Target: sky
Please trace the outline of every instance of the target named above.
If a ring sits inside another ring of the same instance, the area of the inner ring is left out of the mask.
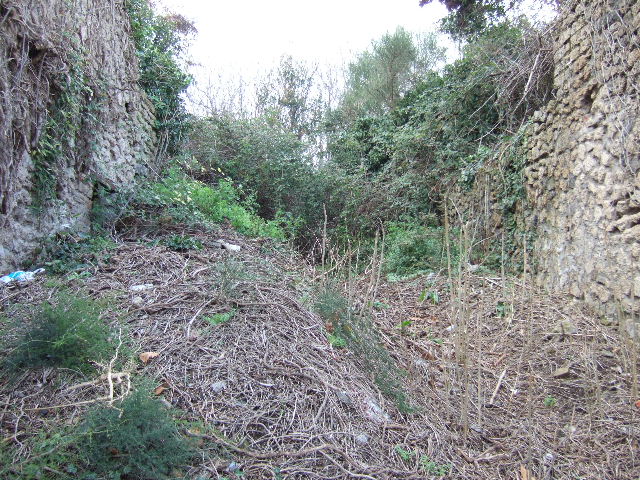
[[[250,81],[277,64],[283,55],[290,55],[297,59],[322,65],[340,65],[368,47],[372,41],[401,26],[415,33],[435,31],[438,20],[446,14],[446,9],[438,2],[421,8],[418,0],[330,0],[314,1],[292,0],[234,0],[155,0],[161,9],[181,14],[194,22],[198,32],[190,47],[191,60],[197,64],[192,71],[198,81],[204,82],[209,73],[211,77],[240,75]]]
[[[225,92],[238,91],[238,85],[244,85],[243,91],[255,91],[252,85],[278,64],[282,56],[291,55],[294,59],[327,70],[330,66],[336,72],[357,54],[367,49],[373,41],[401,26],[414,33],[435,32],[440,19],[446,15],[446,8],[437,0],[421,8],[418,0],[325,0],[315,1],[291,0],[153,0],[160,13],[169,12],[179,13],[194,22],[198,32],[191,41],[188,57],[192,65],[188,68],[195,80],[187,96],[189,109],[196,113],[203,104],[202,98],[225,98]],[[441,45],[448,48],[447,56],[450,61],[458,56],[458,50],[448,38],[442,37]],[[524,0],[524,8],[528,13],[545,8],[536,0]],[[239,101],[235,94],[233,102]]]

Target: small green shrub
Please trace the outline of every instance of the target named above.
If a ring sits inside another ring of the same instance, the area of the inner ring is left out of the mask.
[[[178,251],[199,250],[203,248],[202,243],[198,240],[192,237],[184,235],[179,235],[175,234],[177,235],[172,235],[164,239],[162,242],[165,245],[171,250]]]
[[[35,368],[43,366],[52,366],[87,371],[90,367],[90,362],[99,362],[110,358],[114,352],[114,346],[110,340],[109,328],[100,317],[101,313],[99,304],[89,299],[76,297],[66,294],[59,294],[55,304],[43,303],[36,312],[32,320],[5,362],[5,367],[12,369]]]
[[[115,247],[115,243],[110,238],[103,236],[92,236],[62,232],[45,240],[43,247],[33,264],[43,262],[48,273],[64,275],[70,272],[86,270],[99,263],[107,263],[110,258],[109,251]]]
[[[82,436],[79,440],[78,447],[86,462],[96,472],[102,474],[108,473],[110,479],[163,479],[168,477],[172,470],[188,462],[193,455],[193,449],[177,430],[176,423],[158,400],[150,397],[146,384],[142,385],[128,396],[111,407],[101,406],[90,411],[81,427]]]
[[[162,181],[148,185],[138,193],[138,202],[144,204],[163,208],[164,212],[177,222],[196,223],[211,223],[218,224],[228,221],[239,232],[252,237],[267,237],[281,240],[285,238],[284,232],[279,226],[277,221],[266,221],[257,215],[250,199],[241,201],[239,190],[227,179],[221,179],[215,187],[207,185],[202,182],[188,178],[178,169],[170,169],[168,174]]]
[[[204,320],[213,325],[220,325],[225,323],[232,319],[236,315],[236,311],[237,310],[233,309],[229,311],[224,313],[217,313],[213,315],[204,317]]]
[[[446,266],[446,251],[444,241],[444,232],[442,228],[436,227],[428,227],[402,222],[388,223],[388,233],[386,239],[386,250],[385,269],[388,273],[403,276],[429,271],[436,271]],[[450,245],[453,257],[457,259],[457,249],[455,244]]]

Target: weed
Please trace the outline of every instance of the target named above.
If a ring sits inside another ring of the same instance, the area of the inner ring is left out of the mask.
[[[198,240],[192,237],[183,235],[179,235],[175,234],[163,239],[162,243],[170,249],[179,252],[191,250],[199,250],[203,248],[202,243]]]
[[[333,332],[327,337],[330,343],[339,348],[346,347],[357,355],[362,362],[364,367],[373,375],[375,382],[383,394],[392,399],[399,410],[405,413],[413,412],[413,408],[409,404],[402,383],[404,371],[398,368],[386,349],[382,345],[375,326],[368,316],[354,314],[349,306],[348,301],[336,288],[327,284],[319,294],[314,308],[322,318],[333,326]]]
[[[88,270],[91,266],[101,263],[107,263],[110,259],[109,251],[115,247],[115,243],[111,239],[101,236],[95,236],[79,235],[63,232],[51,237],[45,241],[44,246],[38,255],[38,260],[43,258],[46,269],[49,273],[58,274],[65,274],[70,272]]]
[[[421,455],[419,462],[421,467],[426,473],[437,476],[444,476],[448,474],[451,470],[451,466],[447,464],[440,464],[434,461],[426,455]]]
[[[403,461],[407,462],[411,460],[411,458],[416,454],[413,451],[404,449],[401,445],[396,445],[394,449],[396,453],[400,456]]]
[[[378,301],[374,301],[372,306],[378,310],[385,310],[390,308],[390,305],[386,303]]]
[[[328,334],[327,338],[329,342],[333,347],[338,348],[345,348],[347,345],[347,340],[343,338],[334,334]]]
[[[227,179],[220,180],[216,187],[210,186],[196,180],[190,179],[179,170],[174,168],[168,172],[167,176],[160,182],[147,185],[138,192],[137,203],[164,208],[163,214],[168,216],[175,221],[191,224],[204,224],[211,223],[218,224],[228,221],[239,232],[252,237],[268,237],[281,240],[285,238],[284,232],[278,225],[278,221],[265,221],[255,213],[253,205],[250,200],[241,201],[238,189]]]
[[[217,313],[211,316],[205,316],[203,319],[212,325],[220,325],[225,323],[232,319],[236,315],[236,311],[237,310],[233,309],[228,312],[222,313]]]
[[[496,307],[496,312],[497,316],[503,318],[508,316],[511,312],[511,305],[503,301],[499,301]]]
[[[420,303],[424,303],[427,299],[434,305],[436,305],[440,303],[440,298],[438,293],[437,290],[430,290],[424,289],[420,294],[418,299]]]
[[[4,365],[11,370],[44,366],[53,366],[86,371],[90,366],[90,362],[99,362],[110,357],[114,351],[114,347],[109,338],[109,328],[100,318],[100,305],[94,301],[65,294],[60,294],[55,305],[44,303],[37,310],[28,328],[6,360]]]
[[[193,455],[192,447],[179,433],[173,419],[158,400],[150,397],[147,386],[144,382],[131,394],[112,406],[101,406],[90,411],[81,427],[82,436],[78,443],[79,450],[87,463],[98,473],[109,473],[110,478],[151,478],[158,479],[167,478],[173,469],[185,464]]]
[[[218,285],[218,295],[223,298],[228,298],[243,280],[249,279],[249,274],[245,265],[241,262],[232,258],[228,258],[223,261],[216,264],[214,268],[217,275]]]
[[[400,330],[402,335],[406,335],[409,327],[412,325],[412,321],[410,320],[402,320],[398,326],[398,327]]]
[[[556,406],[558,402],[557,403],[557,399],[553,396],[549,395],[544,399],[544,405],[547,407],[552,408]]]

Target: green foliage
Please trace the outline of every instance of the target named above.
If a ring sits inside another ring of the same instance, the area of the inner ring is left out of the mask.
[[[137,193],[137,202],[141,204],[160,207],[164,216],[168,215],[175,221],[195,224],[215,223],[219,224],[228,221],[238,232],[251,236],[269,237],[276,239],[284,239],[284,232],[275,221],[265,221],[255,213],[253,203],[250,199],[242,201],[238,190],[229,179],[221,179],[216,187],[209,186],[200,181],[189,178],[178,169],[174,168],[169,171],[167,176],[159,182],[149,184]]]
[[[392,222],[387,225],[388,232],[385,238],[386,244],[385,272],[400,276],[405,276],[422,272],[431,272],[446,268],[446,258],[444,229],[440,227],[427,227],[416,224],[401,222]],[[457,245],[450,245],[453,255],[457,260]]]
[[[347,300],[334,286],[328,284],[318,293],[315,305],[315,310],[325,321],[333,326],[334,331],[328,337],[329,343],[338,348],[347,348],[356,354],[366,370],[371,373],[377,386],[384,395],[393,400],[399,410],[404,413],[410,413],[414,408],[410,405],[402,383],[405,372],[398,367],[382,344],[375,326],[370,318],[353,312]]]
[[[78,433],[67,427],[62,427],[53,431],[47,430],[32,435],[25,443],[30,454],[27,458],[15,463],[15,457],[15,447],[7,442],[0,442],[0,478],[8,480],[37,480],[53,478],[65,479],[80,478],[76,475],[82,469],[80,457],[72,447],[78,439]],[[61,472],[59,476],[51,477],[52,471]]]
[[[448,474],[451,469],[451,465],[445,464],[440,464],[436,462],[426,455],[421,455],[419,460],[420,466],[423,471],[428,474],[438,476],[444,476]]]
[[[148,385],[143,384],[129,395],[112,406],[100,406],[89,412],[81,427],[82,435],[78,442],[78,448],[88,465],[97,473],[106,474],[113,479],[164,479],[169,477],[173,469],[185,465],[193,456],[193,449],[179,433],[174,421],[158,399],[151,398],[147,390]]]
[[[553,397],[555,396],[548,395],[544,400],[544,405],[549,408],[552,408],[556,406],[558,402],[557,403],[557,398]]]
[[[79,134],[95,127],[97,119],[95,114],[99,108],[102,97],[97,87],[91,83],[85,72],[87,61],[80,46],[72,42],[66,59],[68,71],[57,76],[52,83],[52,91],[53,103],[47,107],[46,121],[35,150],[31,152],[33,161],[33,208],[40,209],[47,201],[57,198],[58,180],[57,176],[60,168],[68,164],[75,164],[77,156],[83,155],[91,147],[79,141]]]
[[[34,263],[43,261],[48,273],[63,274],[86,271],[99,264],[108,262],[110,258],[109,251],[115,247],[115,243],[108,237],[97,235],[74,234],[67,232],[62,232],[46,239]]]
[[[237,310],[233,309],[229,311],[222,313],[217,313],[213,315],[209,316],[205,316],[203,319],[212,325],[220,325],[226,323],[234,317]]]
[[[175,234],[170,236],[163,239],[162,243],[172,250],[177,251],[199,250],[203,248],[202,243],[198,240],[190,236],[184,235],[179,235]]]
[[[394,449],[395,451],[400,457],[403,461],[407,462],[411,460],[411,459],[415,454],[416,453],[410,450],[407,450],[400,445],[396,445]]]
[[[155,107],[156,123],[156,131],[161,142],[161,148],[171,155],[176,154],[188,127],[188,117],[181,94],[185,91],[192,81],[191,77],[186,73],[182,57],[186,49],[186,38],[196,30],[193,24],[180,15],[175,14],[163,16],[155,14],[148,0],[125,0],[125,6],[128,13],[140,69],[140,84]]]
[[[91,368],[91,362],[105,361],[113,355],[115,347],[110,337],[109,328],[101,318],[101,306],[96,302],[86,298],[75,297],[67,294],[59,294],[54,304],[44,303],[39,307],[6,360],[4,366],[10,370],[51,366],[87,371]]]

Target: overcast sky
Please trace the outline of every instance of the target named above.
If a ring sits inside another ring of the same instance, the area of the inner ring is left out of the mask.
[[[198,33],[192,44],[190,53],[193,60],[214,73],[240,72],[245,78],[254,78],[256,73],[274,66],[282,55],[289,54],[295,58],[323,64],[338,64],[368,47],[371,41],[400,26],[414,32],[434,31],[438,20],[447,12],[439,2],[420,8],[418,0],[331,0],[313,1],[291,0],[230,0],[155,0],[159,5],[173,12],[180,13],[195,23]]]

